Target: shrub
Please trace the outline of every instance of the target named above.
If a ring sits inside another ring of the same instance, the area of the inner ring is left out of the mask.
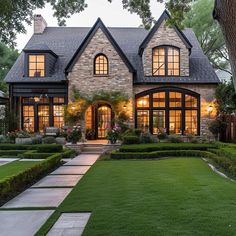
[[[48,137],[44,137],[42,140],[42,143],[45,144],[52,144],[56,143],[55,137],[50,136],[46,136]]]
[[[61,152],[63,150],[63,146],[59,144],[40,144],[42,145],[37,145],[37,147],[36,148],[39,153],[52,153]]]
[[[141,136],[141,143],[153,143],[152,135],[148,132],[146,133],[142,133]]]
[[[41,144],[42,142],[42,137],[40,136],[34,136],[36,137],[32,137],[32,144]]]
[[[64,158],[74,158],[77,154],[78,153],[74,150],[72,149],[69,149],[65,150],[61,153],[63,159]]]
[[[168,136],[166,132],[160,132],[157,136],[159,140],[163,140],[168,138]]]
[[[119,148],[120,152],[149,152],[165,150],[198,150],[205,151],[209,149],[209,148],[214,149],[212,148],[217,148],[217,146],[213,144],[199,144],[183,143],[179,144],[171,143],[160,143],[156,144],[148,144],[130,145],[128,146],[124,145]]]
[[[69,142],[73,142],[71,143],[76,144],[82,137],[82,132],[80,127],[78,126],[74,127],[72,130],[70,129],[67,130],[68,135],[67,137]]]
[[[61,156],[61,154],[53,154],[45,160],[17,174],[11,176],[7,178],[0,180],[0,204],[4,203],[6,201],[10,198],[11,198],[24,189],[28,186],[32,184],[37,180],[43,176],[48,173],[60,164]]]
[[[141,135],[142,131],[141,129],[133,129],[133,134],[139,137]]]
[[[174,143],[179,143],[183,142],[182,138],[178,135],[172,134],[168,136],[168,138],[169,142]]]
[[[136,144],[140,143],[139,137],[135,136],[130,136],[132,135],[128,136],[124,136],[123,139],[123,144]]]
[[[0,150],[0,156],[6,155],[11,156],[16,156],[25,152],[25,150]]]
[[[209,152],[196,150],[168,150],[164,151],[146,152],[134,152],[130,153],[116,152],[112,152],[111,154],[111,158],[114,159],[151,159],[167,157],[203,157],[210,158],[213,156],[215,156],[215,154]]]

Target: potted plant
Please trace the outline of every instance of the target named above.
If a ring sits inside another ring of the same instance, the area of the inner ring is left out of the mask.
[[[75,126],[71,129],[67,129],[67,135],[68,135],[67,137],[68,141],[72,143],[72,144],[76,144],[82,137],[81,127],[79,126]]]
[[[86,139],[89,140],[94,140],[95,138],[95,130],[90,128],[87,128],[86,131]]]
[[[16,132],[16,136],[15,141],[16,144],[32,144],[32,140],[31,136],[29,132],[25,130],[21,130],[21,131]]]
[[[116,126],[115,126],[112,128],[107,130],[107,141],[108,139],[111,144],[115,144],[117,141],[120,135],[120,127]]]

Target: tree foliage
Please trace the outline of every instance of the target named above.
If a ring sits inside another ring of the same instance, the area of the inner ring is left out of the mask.
[[[7,86],[5,82],[3,80],[7,73],[10,69],[14,63],[18,56],[18,54],[17,50],[12,49],[6,46],[5,44],[1,43],[0,44],[0,90],[4,91],[5,93],[7,90]]]
[[[202,48],[206,56],[208,57],[214,68],[220,69],[232,73],[226,69],[228,69],[229,65],[228,53],[226,48],[223,35],[221,30],[217,22],[212,18],[212,13],[214,6],[214,0],[199,0],[194,2],[192,6],[190,11],[185,15],[184,26],[190,28],[192,28],[195,33]]]
[[[216,99],[216,103],[219,113],[230,114],[234,112],[235,114],[236,110],[236,94],[234,88],[233,82],[232,80],[229,82],[223,82],[219,84],[216,90],[215,95]]]

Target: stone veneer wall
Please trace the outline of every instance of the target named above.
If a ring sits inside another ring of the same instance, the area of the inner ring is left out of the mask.
[[[173,28],[171,28],[165,25],[165,21],[163,21],[159,28],[155,33],[152,38],[149,42],[144,50],[143,55],[144,75],[147,76],[152,76],[152,49],[155,47],[163,45],[168,45],[175,46],[179,48],[180,48],[180,76],[189,76],[189,51],[188,49]]]
[[[188,84],[183,85],[173,85],[171,86],[188,89],[200,94],[201,104],[200,113],[201,111],[200,130],[200,134],[203,135],[211,135],[211,134],[208,129],[208,126],[209,122],[216,118],[216,111],[214,107],[214,95],[215,93],[216,85],[207,85],[195,84],[197,85],[190,84]],[[139,93],[147,90],[157,88],[159,87],[170,86],[166,84],[167,85],[161,84],[163,85],[134,85],[134,96]],[[213,112],[209,115],[208,110],[208,105],[212,105],[214,109],[213,108]]]
[[[131,119],[131,124],[133,121],[133,76],[126,65],[101,29],[98,29],[97,31],[74,66],[72,70],[68,75],[69,83],[69,102],[71,99],[71,93],[73,86],[77,89],[83,94],[90,97],[97,92],[102,90],[107,91],[119,91],[124,93],[128,95],[130,99],[129,103],[126,110],[129,115]],[[94,75],[94,60],[95,56],[100,53],[104,53],[107,57],[109,62],[109,76],[98,76]]]

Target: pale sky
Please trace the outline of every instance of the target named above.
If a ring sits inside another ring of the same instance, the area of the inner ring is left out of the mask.
[[[82,12],[78,14],[73,15],[70,19],[67,19],[66,25],[72,27],[88,27],[86,26],[92,27],[98,17],[100,17],[106,26],[117,27],[121,26],[122,27],[138,27],[142,23],[140,19],[136,14],[132,14],[127,11],[123,9],[122,4],[121,5],[122,0],[113,0],[112,4],[106,0],[86,0],[88,7]],[[49,4],[43,9],[36,9],[33,14],[41,14],[44,18],[49,26],[57,26],[57,20],[53,16],[53,12]],[[18,34],[17,39],[17,49],[22,50],[30,38],[33,33],[33,26],[26,25],[27,33],[25,34]],[[151,0],[151,10],[154,18],[158,19],[161,14],[164,10],[164,4],[159,3],[155,0]]]

